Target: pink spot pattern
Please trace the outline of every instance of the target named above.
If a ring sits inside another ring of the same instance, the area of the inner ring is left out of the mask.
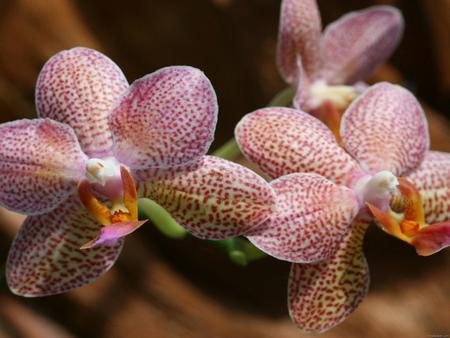
[[[283,0],[281,4],[277,52],[277,60],[278,68],[280,73],[287,83],[295,84],[297,77],[297,56],[301,55],[304,68],[309,77],[313,77],[317,74],[321,65],[320,51],[321,21],[320,14],[317,5],[316,0]]]
[[[287,108],[274,107],[261,109],[247,115],[240,121],[235,130],[236,140],[244,154],[251,161],[257,164],[261,170],[272,178],[277,178],[284,175],[299,172],[310,172],[318,174],[339,184],[345,184],[349,177],[361,173],[360,167],[337,143],[334,135],[322,122],[308,114],[301,111]]]
[[[115,103],[125,92],[128,87],[128,83],[119,67],[106,56],[92,49],[78,47],[70,50],[60,52],[51,58],[44,66],[39,76],[36,87],[36,105],[39,117],[47,117],[69,125],[74,129],[83,150],[90,157],[105,157],[112,154],[112,135],[108,123],[108,118]]]
[[[363,238],[371,219],[361,216],[354,220],[349,232],[345,235],[338,248],[330,259],[321,262],[310,264],[292,264],[288,287],[288,299],[290,316],[299,328],[308,333],[319,333],[329,330],[343,321],[355,310],[368,292],[370,277],[367,263],[362,250]]]
[[[302,174],[298,173],[284,176],[271,182],[277,197],[277,209],[270,218],[247,237],[254,245],[276,258],[297,263],[309,263],[329,258],[335,252],[343,237],[350,230],[350,225],[359,210],[359,203],[353,191],[343,186],[339,186],[321,176],[314,174]]]
[[[20,120],[0,125],[0,203],[4,206],[15,211],[28,214],[39,214],[47,212],[53,209],[75,191],[77,182],[84,174],[86,157],[80,148],[75,134],[69,126],[47,119],[37,119],[33,120]]]
[[[200,161],[184,166],[167,169],[154,169],[137,171],[136,175],[139,181],[138,188],[138,195],[154,200],[163,207],[182,225],[192,234],[200,238],[219,239],[243,235],[254,229],[268,218],[274,209],[275,201],[273,190],[262,178],[250,170],[235,163],[211,156],[204,156]]]
[[[367,79],[378,67],[388,59],[401,39],[404,23],[400,11],[390,6],[373,6],[368,9],[348,13],[336,21],[327,26],[324,32],[322,40],[323,62],[323,76],[328,83],[335,84],[353,84],[359,81]]]
[[[79,201],[77,196],[70,198],[50,213],[28,217],[22,226],[13,243],[7,261],[7,282],[12,292],[21,296],[34,297],[62,293],[81,286],[93,281],[106,271],[113,265],[120,253],[124,240],[120,240],[111,246],[102,246],[86,250],[80,250],[81,246],[93,238],[96,237],[101,227],[86,211]]]
[[[379,83],[371,87],[352,103],[342,117],[340,133],[346,150],[357,159],[363,168],[370,173],[387,170],[398,176],[404,175],[418,167],[423,160],[429,147],[429,138],[427,122],[423,111],[417,99],[407,90],[399,86],[386,83]]]
[[[114,136],[114,154],[122,162],[134,168],[142,168],[158,167],[165,168],[188,163],[198,159],[206,153],[212,141],[217,120],[218,105],[214,90],[209,80],[200,70],[185,66],[164,68],[135,81],[114,110],[111,117],[111,126]]]
[[[450,220],[450,154],[442,152],[429,151],[426,156],[420,167],[409,175],[407,178],[411,180],[419,188],[423,202],[425,212],[426,222],[430,224],[435,223],[445,222]]]

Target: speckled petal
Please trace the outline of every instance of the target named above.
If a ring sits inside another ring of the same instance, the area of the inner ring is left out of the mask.
[[[27,218],[13,243],[8,257],[6,274],[8,285],[13,293],[27,297],[33,297],[57,294],[65,292],[92,282],[112,266],[120,253],[123,242],[120,241],[113,246],[101,246],[86,250],[80,250],[81,246],[97,235],[101,227],[86,211],[75,195],[51,212],[46,214]]]
[[[114,62],[104,55],[92,49],[78,47],[58,53],[45,64],[39,76],[36,87],[36,106],[40,117],[47,117],[68,124],[75,130],[83,150],[91,157],[103,157],[111,154],[112,146],[112,135],[108,125],[108,118],[115,103],[128,88],[128,83],[122,72]]]
[[[362,251],[363,237],[370,221],[359,218],[352,223],[351,231],[345,236],[338,249],[329,260],[311,264],[292,264],[288,288],[288,297],[290,316],[299,328],[308,333],[319,333],[327,331],[342,322],[354,311],[364,298],[368,291],[370,277],[366,260]]]
[[[134,82],[118,106],[114,109],[111,120],[111,125],[114,135],[114,153],[120,161],[135,169],[158,168],[166,168],[191,162],[198,159],[206,153],[213,139],[218,109],[216,96],[213,88],[207,77],[198,69],[186,66],[175,66],[161,69]]]
[[[321,23],[320,14],[317,5],[316,0],[283,0],[281,5],[279,31],[278,35],[277,58],[278,70],[287,83],[295,84],[297,76],[297,58],[299,54],[303,61],[305,72],[311,77],[315,77],[321,65],[320,50]]]
[[[426,222],[430,224],[450,221],[450,153],[431,151],[426,154],[425,159],[417,170],[411,173],[407,178],[415,183],[421,194],[425,215]]]
[[[197,163],[169,169],[155,169],[136,172],[136,176],[140,182],[137,187],[139,196],[147,197],[155,201],[165,208],[173,217],[193,235],[201,238],[218,239],[244,235],[266,220],[273,211],[275,204],[275,198],[272,187],[259,176],[243,166],[215,157],[205,156]]]
[[[263,251],[276,258],[296,263],[305,263],[316,262],[330,257],[337,248],[343,237],[350,229],[350,225],[359,210],[359,203],[353,191],[343,186],[339,186],[328,180],[316,174],[291,174],[270,182],[277,196],[277,208],[270,218],[247,237],[253,244]]]
[[[310,82],[303,68],[303,64],[300,55],[297,59],[297,77],[295,97],[293,99],[293,107],[300,110],[307,112],[311,112],[314,107],[311,104],[309,99],[310,95]]]
[[[308,114],[301,111],[287,108],[274,107],[261,109],[247,115],[240,121],[235,130],[236,140],[245,156],[251,161],[255,163],[267,174],[272,178],[277,178],[284,175],[299,172],[310,172],[319,174],[339,184],[346,184],[351,175],[361,175],[359,166],[337,143],[334,135],[322,122]]]
[[[330,84],[353,84],[358,81],[365,80],[381,65],[389,58],[399,42],[403,32],[403,19],[399,10],[389,6],[374,6],[362,11],[351,12],[328,26],[325,30],[322,42],[322,49],[324,65],[324,77]]]
[[[0,204],[14,211],[29,214],[39,214],[44,213],[54,208],[76,190],[77,181],[83,176],[85,170],[86,156],[81,150],[74,132],[69,126],[47,119],[37,119],[33,120],[20,120],[0,125]]]
[[[384,170],[390,171],[397,176],[401,176],[417,168],[423,160],[429,147],[429,138],[427,122],[423,111],[417,99],[407,90],[399,86],[386,83],[380,83],[371,87],[352,103],[342,117],[340,133],[344,144],[348,152],[354,156],[367,171],[373,173]]]

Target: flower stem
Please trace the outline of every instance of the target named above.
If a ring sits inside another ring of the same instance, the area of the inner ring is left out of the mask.
[[[268,107],[280,106],[283,107],[288,107],[292,106],[292,101],[295,95],[296,91],[295,87],[287,87],[274,96],[270,102],[269,101]]]
[[[216,156],[224,159],[231,160],[235,159],[242,154],[239,147],[237,143],[234,138],[232,138],[212,153],[213,156]]]
[[[236,264],[243,266],[247,265],[251,262],[255,261],[267,256],[266,254],[257,248],[247,240],[243,238],[238,237],[215,241],[213,240],[208,241],[212,244],[220,248],[227,253],[230,260]]]
[[[173,219],[173,217],[162,207],[158,204],[152,200],[145,198],[140,198],[138,201],[139,219],[147,219],[151,220],[158,230],[162,233],[168,237],[176,239],[184,238],[187,234],[187,231]]]

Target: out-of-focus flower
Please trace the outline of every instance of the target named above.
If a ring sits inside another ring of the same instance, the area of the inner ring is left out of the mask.
[[[348,106],[367,85],[360,82],[366,80],[390,56],[400,40],[403,30],[403,19],[401,13],[392,6],[374,6],[361,11],[350,12],[326,27],[322,35],[321,17],[315,0],[283,0],[281,6],[280,22],[278,42],[277,61],[279,72],[287,83],[296,86],[296,95],[294,99],[294,107],[313,114],[324,122],[334,131],[339,131],[339,122],[342,114]]]
[[[236,139],[244,154],[274,180],[271,184],[277,194],[277,210],[272,217],[248,237],[253,244],[274,257],[293,262],[289,283],[289,307],[291,317],[300,328],[309,332],[323,332],[340,323],[357,307],[367,293],[369,282],[368,268],[362,250],[362,241],[368,225],[375,219],[384,231],[413,245],[419,255],[428,255],[450,245],[450,153],[428,152],[429,138],[426,119],[420,105],[412,94],[398,86],[382,83],[369,88],[351,104],[343,116],[340,129],[343,148],[339,146],[334,136],[326,126],[309,114],[289,108],[269,108],[258,110],[245,116],[236,128]]]
[[[167,67],[141,78],[129,86],[122,72],[109,58],[98,52],[84,48],[76,48],[58,53],[47,62],[40,74],[36,89],[36,102],[39,118],[34,120],[22,120],[0,125],[0,203],[7,208],[29,215],[13,243],[7,262],[7,279],[10,289],[17,294],[30,297],[60,293],[91,282],[111,267],[121,251],[124,236],[132,232],[144,223],[137,219],[137,197],[146,197],[156,201],[192,234],[199,237],[217,239],[244,234],[266,220],[273,208],[274,200],[272,189],[264,180],[246,168],[219,158],[204,156],[212,141],[217,118],[217,99],[211,83],[203,73],[195,68],[184,66]]]

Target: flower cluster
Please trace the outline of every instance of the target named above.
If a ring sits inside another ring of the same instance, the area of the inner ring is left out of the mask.
[[[186,66],[167,67],[145,76],[129,85],[120,69],[103,54],[87,48],[76,48],[58,53],[45,64],[38,78],[36,89],[37,119],[0,124],[0,205],[28,215],[12,245],[7,264],[7,282],[13,293],[30,297],[61,293],[93,281],[113,265],[123,247],[124,239],[148,221],[138,219],[138,198],[148,198],[160,205],[193,236],[210,239],[223,239],[244,236],[255,246],[271,256],[292,263],[288,288],[289,311],[294,322],[305,332],[323,332],[342,322],[360,303],[369,289],[369,272],[362,246],[366,230],[372,222],[387,233],[413,246],[419,255],[428,256],[450,246],[450,154],[430,151],[427,122],[420,104],[408,90],[388,82],[369,86],[362,83],[392,52],[402,35],[403,21],[398,11],[388,6],[379,6],[346,15],[322,31],[316,0],[282,0],[278,54],[279,71],[287,82],[296,86],[293,108],[275,107],[259,109],[245,116],[236,127],[235,136],[242,153],[271,179],[270,183],[243,166],[206,154],[213,139],[218,109],[216,95],[208,78],[200,70]]]
[[[376,220],[384,231],[414,246],[419,255],[430,255],[450,245],[450,154],[428,151],[429,139],[426,120],[419,103],[406,89],[386,83],[380,83],[369,88],[353,102],[343,115],[340,130],[343,147],[339,145],[333,133],[321,122],[303,111],[279,107],[260,109],[244,117],[236,127],[236,139],[243,153],[273,180],[271,184],[277,194],[277,209],[265,223],[253,231],[248,237],[253,244],[274,257],[293,263],[289,280],[289,306],[291,317],[301,329],[310,332],[322,332],[340,323],[356,308],[367,292],[369,280],[368,269],[362,250],[363,235],[371,221]]]

